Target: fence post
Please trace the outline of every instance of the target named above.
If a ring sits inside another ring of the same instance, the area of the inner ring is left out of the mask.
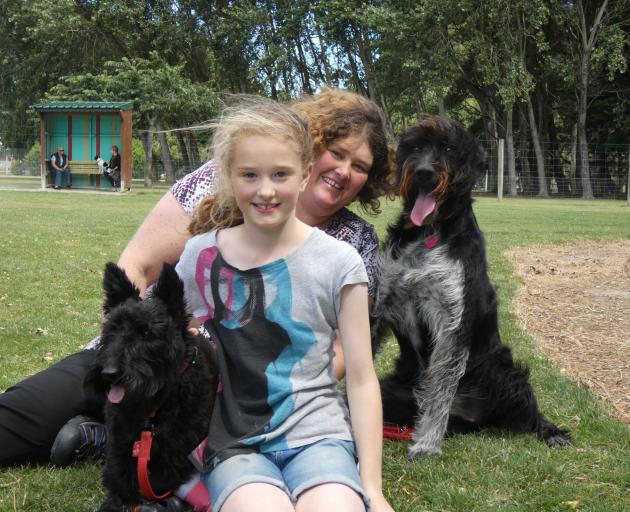
[[[497,195],[498,201],[502,201],[503,193],[504,169],[504,139],[498,139],[498,149],[497,182]]]
[[[627,198],[627,205],[630,206],[630,147],[629,145],[628,160],[628,173],[626,190]]]

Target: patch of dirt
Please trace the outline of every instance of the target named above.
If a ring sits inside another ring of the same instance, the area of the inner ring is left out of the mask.
[[[515,296],[515,305],[520,327],[533,337],[550,359],[587,386],[597,395],[611,403],[621,420],[630,425],[630,239],[610,242],[593,241],[559,245],[534,246],[509,250],[505,254],[513,264],[524,283]]]

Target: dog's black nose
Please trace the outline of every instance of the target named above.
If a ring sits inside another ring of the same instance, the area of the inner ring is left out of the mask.
[[[101,371],[101,375],[104,377],[109,377],[109,378],[113,377],[117,375],[118,371],[116,367],[112,365],[108,365],[108,366],[103,367]]]

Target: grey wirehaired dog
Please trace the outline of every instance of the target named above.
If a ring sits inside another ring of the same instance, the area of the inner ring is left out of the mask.
[[[394,372],[381,382],[385,420],[400,425],[415,425],[409,458],[440,453],[444,436],[448,433],[470,432],[483,427],[497,427],[519,432],[531,432],[550,446],[561,446],[570,443],[570,435],[549,422],[540,412],[530,383],[528,369],[513,361],[510,349],[502,343],[499,335],[496,293],[488,278],[484,239],[473,212],[471,192],[484,166],[485,153],[460,124],[439,117],[430,117],[407,129],[402,135],[397,152],[397,175],[404,206],[397,223],[389,228],[381,263],[379,287],[373,315],[373,339],[375,351],[390,329],[398,341],[400,352]]]

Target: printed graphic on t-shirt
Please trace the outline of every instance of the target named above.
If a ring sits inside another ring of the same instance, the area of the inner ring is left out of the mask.
[[[200,251],[197,261],[195,281],[209,313],[200,319],[208,333],[216,341],[222,382],[213,413],[208,440],[208,456],[220,455],[223,450],[236,447],[269,450],[265,445],[267,435],[284,422],[294,410],[293,389],[290,374],[317,340],[308,324],[292,319],[292,296],[291,275],[284,260],[278,260],[258,268],[240,272],[225,262],[215,246]],[[285,443],[281,436],[268,441],[281,450]]]

